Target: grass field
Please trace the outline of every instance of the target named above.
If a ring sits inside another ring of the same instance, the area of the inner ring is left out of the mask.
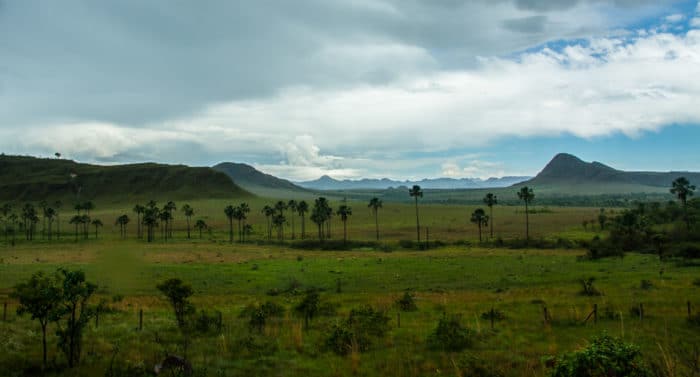
[[[478,245],[476,226],[467,219],[476,206],[421,205],[421,224],[429,227],[431,240],[470,241],[425,251],[405,250],[397,246],[398,240],[415,238],[415,214],[413,205],[386,203],[380,214],[380,232],[389,252],[365,248],[346,251],[301,250],[288,244],[262,242],[265,236],[260,208],[273,200],[252,199],[249,220],[256,232],[249,244],[228,244],[228,224],[222,209],[229,201],[207,200],[190,202],[197,214],[214,228],[201,239],[185,240],[183,215],[177,214],[174,240],[147,243],[134,237],[135,223],[129,224],[129,239],[118,239],[118,228],[111,225],[120,213],[130,213],[133,203],[98,209],[91,215],[107,224],[97,239],[74,241],[68,224],[61,224],[66,233],[60,242],[36,241],[0,246],[0,302],[8,302],[8,319],[0,324],[0,369],[3,375],[33,375],[41,363],[39,324],[13,314],[17,304],[7,297],[13,286],[37,271],[53,271],[60,266],[85,270],[88,279],[100,285],[96,300],[105,299],[115,311],[101,315],[98,326],[91,322],[86,333],[81,366],[72,370],[56,369],[49,373],[64,376],[104,375],[111,365],[144,365],[148,370],[168,352],[182,354],[171,308],[155,288],[156,284],[170,277],[180,278],[194,288],[193,303],[200,309],[221,312],[224,326],[220,334],[193,337],[186,353],[198,374],[212,376],[329,376],[470,376],[480,368],[506,375],[547,375],[546,357],[582,347],[593,336],[606,332],[638,344],[649,359],[682,372],[688,347],[678,347],[683,342],[697,343],[700,328],[687,324],[686,302],[700,305],[700,287],[695,285],[700,268],[672,261],[661,263],[656,256],[630,253],[624,259],[582,260],[584,249],[550,250],[485,248]],[[391,330],[366,353],[352,352],[347,356],[338,356],[323,347],[333,326],[353,308],[367,304],[389,313]],[[539,212],[530,216],[533,238],[591,239],[597,232],[582,229],[581,221],[595,219],[599,208],[535,207]],[[444,313],[460,315],[462,323],[476,332],[474,344],[464,352],[450,353],[429,350],[425,341]],[[309,329],[290,311],[304,296],[287,293],[269,295],[271,290],[283,291],[289,287],[321,288],[321,300],[337,306],[337,314],[313,319]],[[238,318],[245,306],[270,300],[287,308],[287,314],[267,325],[262,335],[248,328],[248,318]],[[494,212],[495,235],[506,239],[524,237],[524,214],[521,207],[497,206]],[[348,202],[354,209],[347,228],[351,240],[373,240],[374,218],[364,202]],[[415,293],[418,311],[399,314],[394,303],[406,290]],[[580,280],[592,277],[603,296],[580,296]],[[503,312],[506,319],[496,322],[493,330],[481,314],[493,308]],[[62,355],[56,350],[54,337],[50,337],[49,358],[62,365]],[[598,323],[583,323],[595,304],[599,309]],[[342,224],[334,217],[333,239],[342,238]],[[138,310],[144,310],[143,331],[138,331]],[[643,321],[631,309],[644,305]],[[542,310],[546,306],[552,320],[544,324]],[[306,232],[316,235],[310,221]],[[651,282],[644,289],[641,280]]]

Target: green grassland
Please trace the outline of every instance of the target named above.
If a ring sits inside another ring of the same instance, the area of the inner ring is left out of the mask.
[[[97,204],[91,216],[106,223],[97,238],[75,241],[66,221],[73,211],[62,211],[62,240],[49,242],[38,234],[35,242],[18,241],[14,248],[4,241],[0,246],[0,302],[8,302],[8,320],[0,323],[0,375],[35,375],[42,362],[38,323],[14,314],[17,303],[8,297],[14,285],[38,271],[52,272],[59,267],[80,268],[100,287],[94,301],[105,299],[112,310],[87,328],[81,366],[71,370],[62,369],[62,356],[56,349],[54,337],[50,337],[49,356],[59,367],[49,370],[48,375],[71,376],[105,375],[110,367],[143,366],[149,370],[167,353],[184,353],[170,307],[154,286],[171,276],[179,278],[194,287],[193,303],[200,309],[221,312],[224,326],[221,333],[193,336],[187,354],[199,376],[468,376],[484,370],[508,376],[547,376],[546,357],[583,347],[591,337],[606,332],[639,345],[648,359],[683,373],[687,347],[680,344],[697,342],[700,327],[687,324],[686,301],[700,306],[699,267],[672,260],[660,262],[655,255],[630,253],[623,259],[584,260],[585,249],[511,249],[479,246],[476,226],[468,221],[475,205],[420,204],[421,225],[430,229],[430,239],[447,245],[422,251],[400,248],[399,240],[415,239],[415,207],[407,203],[385,203],[379,214],[381,243],[342,251],[305,250],[289,239],[292,229],[288,219],[284,243],[267,240],[261,208],[276,201],[257,197],[237,197],[229,200],[215,199],[189,201],[196,213],[193,219],[204,219],[212,228],[201,240],[193,230],[193,239],[185,239],[185,217],[176,212],[174,239],[149,243],[135,238],[135,221],[129,224],[127,239],[120,239],[114,219],[124,213],[135,219],[131,209],[135,203]],[[333,327],[353,309],[362,305],[371,305],[389,314],[391,330],[367,352],[338,356],[323,346]],[[586,240],[602,234],[597,227],[584,229],[581,222],[595,220],[599,208],[535,206],[529,220],[532,238]],[[473,345],[464,351],[452,353],[428,350],[426,340],[444,313],[460,315],[462,323],[475,331]],[[292,286],[300,292],[312,287],[321,289],[321,300],[336,305],[337,314],[315,318],[307,330],[292,310],[304,295],[285,291]],[[228,243],[228,223],[222,208],[245,201],[252,208],[248,220],[255,228],[248,243]],[[524,211],[520,206],[495,206],[493,218],[495,238],[524,238]],[[348,239],[355,241],[374,241],[374,218],[365,201],[347,201],[354,211],[348,223]],[[238,317],[247,304],[275,302],[288,309],[284,316],[269,322],[262,333],[249,329],[248,318]],[[394,303],[406,290],[415,293],[418,310],[399,314]],[[593,277],[601,296],[581,296],[580,280]],[[493,308],[503,312],[506,318],[492,325],[480,315]],[[334,216],[332,229],[334,241],[342,237],[342,223]],[[597,323],[583,321],[597,304],[600,313]],[[646,311],[643,320],[630,310],[642,303]],[[144,310],[143,331],[138,331],[138,310]],[[315,228],[307,218],[307,235],[314,238]],[[544,305],[552,317],[548,323],[543,320]],[[295,223],[297,238],[301,227],[297,217]],[[640,284],[643,279],[652,283],[643,289]]]

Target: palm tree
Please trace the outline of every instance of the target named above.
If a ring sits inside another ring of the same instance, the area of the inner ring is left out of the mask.
[[[174,217],[173,212],[177,209],[175,203],[169,200],[163,208],[164,212],[166,212],[170,215],[167,216],[168,219],[165,224],[165,228],[166,236],[168,236],[172,239],[172,223],[174,219]]]
[[[267,221],[267,228],[268,240],[271,240],[272,234],[272,224],[271,220],[272,216],[274,216],[275,212],[274,208],[266,204],[262,210],[262,212],[265,216]]]
[[[199,219],[195,221],[194,228],[198,230],[199,234],[199,239],[202,239],[202,232],[204,229],[208,229],[208,225],[206,223],[203,219]]]
[[[295,240],[295,220],[294,222],[295,215],[298,209],[298,203],[294,200],[293,199],[288,201],[287,206],[291,213],[292,234],[291,238]]]
[[[90,216],[90,211],[94,209],[95,207],[93,202],[89,201],[88,201],[84,203],[83,202],[82,209],[86,211],[86,215]]]
[[[47,234],[48,232],[48,240],[51,241],[52,239],[52,225],[54,220],[56,216],[56,212],[53,208],[49,207],[48,206],[44,212],[44,214],[45,220],[48,225]]]
[[[241,242],[244,242],[247,234],[245,230],[246,228],[246,222],[248,213],[250,213],[250,208],[248,204],[244,202],[238,206],[240,213],[241,211],[241,216],[243,223],[243,228],[242,233]]]
[[[63,203],[59,200],[58,200],[54,202],[54,206],[56,219],[56,231],[57,239],[61,240],[60,239],[60,210],[62,206]]]
[[[90,218],[87,214],[83,214],[81,217],[81,223],[83,226],[83,230],[84,238],[87,239],[89,238],[89,232]]]
[[[375,197],[370,200],[370,201],[368,205],[369,208],[371,208],[375,218],[376,238],[377,242],[379,240],[379,236],[378,215],[378,210],[383,207],[382,206],[382,202],[379,198]]]
[[[286,220],[285,216],[281,213],[276,213],[272,218],[272,222],[273,226],[277,229],[278,235],[278,240],[282,242],[283,240],[284,242],[284,236],[283,227]]]
[[[235,209],[232,205],[227,205],[229,206],[225,207],[224,212],[226,216],[229,221],[229,229],[230,243],[233,243],[233,221],[236,210]]]
[[[245,214],[240,210],[242,209],[238,206],[234,208],[233,218],[237,220],[237,229],[239,236],[239,243],[243,243],[242,230],[242,222],[245,218]]]
[[[415,185],[410,189],[409,190],[409,195],[415,199],[416,221],[417,239],[420,244],[420,229],[419,220],[418,203],[418,199],[419,197],[423,197],[423,192],[420,186],[416,185]]]
[[[103,226],[103,223],[98,219],[94,219],[96,220],[92,220],[91,224],[95,227],[95,237],[97,240],[98,236],[98,228]]]
[[[526,241],[529,241],[529,204],[533,201],[535,196],[533,189],[532,189],[524,185],[517,193],[519,199],[524,202],[525,206],[526,226]]]
[[[137,236],[138,238],[142,238],[142,225],[141,218],[144,213],[146,209],[145,207],[139,204],[136,204],[133,209],[133,210],[137,215]]]
[[[48,206],[47,202],[45,200],[41,200],[38,205],[41,209],[42,219],[42,239],[46,239],[47,217],[47,213],[46,213]]]
[[[287,204],[286,203],[282,201],[278,201],[275,205],[274,207],[278,214],[284,217],[284,212],[287,208]],[[278,228],[278,232],[282,232],[282,237],[280,238],[283,238],[283,228]],[[274,223],[274,217],[273,219],[273,225]],[[286,219],[285,217],[285,221],[286,223]]]
[[[70,224],[74,224],[75,226],[75,240],[78,241],[78,229],[80,224],[82,224],[82,216],[80,215],[74,215],[69,222]]]
[[[340,205],[336,213],[336,214],[340,216],[342,223],[343,221],[344,235],[344,243],[348,242],[347,241],[347,222],[348,218],[352,215],[352,208],[344,204],[343,204],[341,205]]]
[[[161,231],[161,235],[163,240],[167,240],[169,236],[168,229],[168,225],[171,220],[172,220],[172,216],[171,212],[164,209],[164,210],[160,211],[158,215],[158,219],[159,219],[162,226]]]
[[[199,230],[199,237],[201,240],[202,236],[202,230],[207,228],[208,227],[204,220],[200,219],[199,219],[195,222],[194,227]]]
[[[8,222],[9,224],[9,216],[12,211],[12,205],[9,203],[5,203],[0,208],[0,213],[1,213],[4,220],[4,237],[7,242],[7,240],[9,227]]]
[[[487,193],[485,197],[483,198],[483,202],[489,207],[490,215],[489,214],[490,226],[490,238],[493,238],[493,206],[497,204],[498,204],[497,197],[495,194],[491,193]]]
[[[193,209],[189,204],[185,204],[181,209],[185,216],[186,216],[187,226],[187,238],[190,239],[190,222],[191,218],[194,214],[195,213]]]
[[[13,213],[12,213],[8,216],[8,220],[12,225],[11,229],[12,235],[12,246],[16,245],[15,244],[16,238],[16,230],[18,219],[18,218],[17,214]]]
[[[304,239],[305,237],[305,215],[308,211],[308,206],[307,202],[303,201],[298,202],[296,208],[297,212],[301,218],[302,221],[301,226],[301,238]]]
[[[126,227],[130,220],[128,216],[129,215],[123,214],[116,219],[115,224],[118,224],[120,227],[120,235],[123,239],[124,238],[126,237]]]
[[[141,221],[146,227],[147,235],[147,242],[152,242],[154,238],[154,229],[158,224],[160,209],[157,207],[155,202],[151,200],[145,208],[142,216]]]
[[[477,208],[471,215],[470,221],[478,226],[479,240],[482,243],[482,226],[488,225],[489,220],[489,216],[487,216],[482,208]]]
[[[690,184],[686,177],[680,177],[672,182],[672,187],[670,190],[671,193],[676,195],[683,205],[685,222],[688,230],[690,230],[690,220],[688,216],[687,207],[687,198],[693,196],[696,186]]]

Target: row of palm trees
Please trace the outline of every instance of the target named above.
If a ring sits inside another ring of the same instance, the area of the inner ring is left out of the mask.
[[[50,205],[45,201],[38,202],[38,208],[30,203],[25,203],[20,209],[19,214],[14,212],[12,203],[6,203],[0,206],[0,220],[4,225],[4,236],[6,241],[10,234],[12,235],[12,244],[15,244],[16,233],[23,232],[27,241],[32,241],[36,238],[38,224],[42,222],[41,234],[44,239],[52,240],[53,238],[60,239],[61,234],[60,227],[60,212],[62,205],[62,201],[57,201]],[[97,229],[103,225],[99,219],[91,219],[90,214],[90,210],[94,209],[94,203],[88,202],[80,203],[75,205],[76,215],[71,218],[69,222],[76,225],[76,239],[78,235],[78,228],[82,229],[82,234],[87,238],[89,225],[95,226],[97,235]]]
[[[278,201],[272,205],[263,206],[262,212],[266,219],[268,240],[272,240],[273,231],[276,230],[278,241],[284,241],[284,226],[289,218],[291,222],[291,239],[296,239],[295,219],[299,215],[301,222],[301,238],[306,240],[306,215],[310,212],[309,218],[317,226],[319,242],[331,238],[331,222],[333,215],[338,216],[343,224],[343,240],[347,242],[347,228],[348,222],[353,213],[352,208],[345,201],[334,211],[327,199],[322,196],[314,200],[313,207],[303,200]],[[39,202],[40,213],[31,203],[26,203],[19,214],[15,213],[11,204],[7,203],[0,207],[0,219],[5,225],[5,238],[12,234],[14,244],[15,228],[24,231],[27,240],[34,240],[37,224],[43,219],[42,234],[50,240],[54,234],[53,225],[56,224],[56,237],[60,237],[59,211],[62,203],[56,201],[51,207],[44,202]],[[155,229],[160,228],[161,237],[165,240],[172,238],[174,217],[177,206],[171,200],[159,208],[155,201],[150,201],[144,206],[137,204],[133,209],[137,219],[137,238],[143,238],[145,233],[148,243],[155,239]],[[237,223],[238,242],[244,242],[252,232],[252,224],[245,223],[251,210],[247,203],[241,203],[237,206],[229,205],[224,208],[224,212],[229,222],[229,241],[234,242],[234,219]],[[99,219],[92,219],[89,212],[95,208],[93,203],[88,201],[74,206],[76,213],[69,221],[75,226],[75,236],[77,240],[80,232],[87,239],[90,225],[95,227],[95,238],[103,224]],[[478,227],[479,241],[482,241],[482,230],[486,227],[490,227],[490,238],[494,236],[493,207],[498,204],[497,195],[488,192],[483,199],[483,203],[489,208],[489,214],[482,208],[478,208],[470,215],[470,221]],[[672,182],[671,192],[680,200],[684,207],[686,224],[690,228],[690,222],[687,213],[687,199],[693,195],[696,187],[683,176]],[[517,197],[525,205],[525,237],[529,241],[529,208],[535,197],[533,189],[526,186],[517,191]],[[423,197],[424,193],[420,186],[414,185],[408,192],[409,196],[414,199],[416,220],[416,235],[418,242],[422,241],[418,199]],[[368,206],[374,215],[376,239],[380,240],[379,221],[379,210],[384,206],[380,198],[374,197],[369,201]],[[187,229],[187,239],[191,238],[191,221],[196,212],[188,203],[180,208],[186,219]],[[130,218],[126,213],[116,219],[115,224],[120,226],[120,236],[125,239]],[[193,224],[201,239],[203,231],[209,228],[204,220],[199,219]]]

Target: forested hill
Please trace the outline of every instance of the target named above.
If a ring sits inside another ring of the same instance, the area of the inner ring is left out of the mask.
[[[182,165],[170,165],[150,163],[105,166],[80,163],[70,160],[0,155],[0,201],[16,200],[69,199],[77,198],[81,200],[85,199],[106,198],[112,201],[126,199],[131,200],[140,199],[144,200],[153,199],[226,198],[252,195],[237,185],[225,174],[206,167],[190,167]]]

